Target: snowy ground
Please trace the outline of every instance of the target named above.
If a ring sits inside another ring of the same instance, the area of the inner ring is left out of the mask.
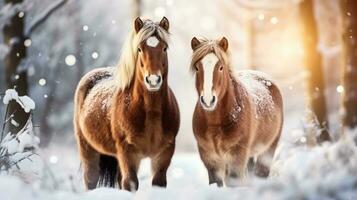
[[[107,188],[100,188],[87,192],[83,190],[82,175],[77,152],[72,138],[72,143],[68,144],[59,142],[53,143],[49,148],[44,150],[38,149],[38,140],[33,131],[31,117],[26,126],[15,135],[8,134],[0,142],[0,161],[6,159],[12,163],[17,163],[9,167],[0,162],[0,200],[30,200],[65,199],[69,200],[78,199],[174,199],[236,199],[240,198],[251,199],[339,199],[348,200],[357,199],[357,147],[353,138],[357,138],[357,130],[345,132],[345,136],[337,142],[324,144],[317,147],[310,138],[314,138],[319,131],[315,129],[313,124],[303,122],[302,128],[292,129],[287,129],[290,125],[290,121],[286,122],[283,136],[280,141],[272,167],[270,177],[266,180],[250,177],[242,187],[234,188],[219,188],[215,185],[208,186],[208,179],[206,170],[197,153],[186,154],[182,153],[175,154],[168,172],[168,188],[151,187],[150,160],[144,160],[141,165],[139,173],[139,190],[134,193]],[[18,96],[14,90],[8,90],[2,102],[6,105],[11,100],[15,100],[21,104],[27,113],[36,107],[30,98]],[[312,137],[307,136],[307,132],[313,133]]]
[[[135,193],[131,193],[117,189],[101,188],[88,192],[83,191],[78,160],[73,154],[73,150],[67,148],[59,149],[61,157],[48,156],[48,160],[40,160],[22,164],[29,170],[35,172],[31,180],[22,179],[8,175],[0,175],[0,192],[2,200],[60,199],[112,199],[116,198],[125,199],[236,199],[240,198],[251,199],[357,199],[357,148],[349,137],[334,144],[326,144],[322,146],[309,148],[305,145],[287,141],[281,142],[279,155],[274,163],[272,175],[268,180],[260,180],[252,177],[243,188],[219,188],[214,185],[208,187],[206,171],[197,154],[185,154],[181,153],[175,154],[168,173],[168,185],[166,189],[150,187],[150,173],[149,160],[143,160],[139,173],[140,189]],[[54,152],[49,151],[39,153],[46,157]],[[42,165],[34,164],[39,161]]]

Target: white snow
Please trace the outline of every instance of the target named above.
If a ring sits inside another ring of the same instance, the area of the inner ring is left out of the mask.
[[[19,143],[14,137],[12,138],[5,138],[2,144],[1,143],[1,147],[3,147],[7,149],[7,153],[9,154],[13,154],[17,152],[19,148],[18,149]],[[8,134],[9,137],[12,134]]]
[[[16,127],[20,126],[19,125],[19,124],[16,120],[15,121],[12,117],[10,121],[10,122],[12,122],[10,123]]]
[[[6,89],[5,95],[3,98],[3,103],[7,105],[11,100],[15,100],[24,110],[26,113],[30,112],[30,111],[35,109],[35,104],[33,100],[27,96],[18,96],[18,94],[15,89],[8,89],[7,91]]]
[[[70,177],[79,175],[83,172],[70,170],[66,174],[63,169],[57,168],[62,164],[66,165],[76,163],[64,156],[60,163],[57,156],[52,154],[49,158],[52,165],[43,168],[41,178],[32,183],[27,184],[13,176],[0,175],[0,192],[3,200],[14,199],[20,200],[47,199],[61,199],[66,198],[67,200],[88,199],[170,199],[174,200],[195,199],[217,199],[230,200],[243,198],[248,200],[257,199],[357,199],[357,148],[353,142],[353,136],[357,134],[357,130],[347,130],[349,134],[336,143],[326,143],[321,146],[309,147],[305,144],[296,145],[296,140],[300,140],[305,134],[300,130],[295,130],[293,139],[281,141],[275,158],[272,167],[271,177],[265,180],[251,177],[244,186],[233,188],[219,188],[215,185],[208,185],[208,178],[206,170],[197,153],[184,154],[184,153],[175,154],[167,174],[168,178],[168,188],[151,187],[151,174],[150,161],[146,159],[141,164],[138,176],[140,184],[139,189],[136,193],[132,193],[114,188],[100,188],[87,192],[83,191],[83,184],[81,179],[77,180]],[[67,155],[71,155],[66,146],[62,150],[57,148],[55,152],[61,152]]]
[[[6,149],[8,154],[13,154],[18,152],[20,153],[24,152],[25,148],[37,148],[39,143],[39,138],[34,135],[33,131],[33,127],[31,117],[28,120],[28,121],[24,127],[15,135],[9,133],[4,139],[1,143],[0,146]]]
[[[219,188],[215,185],[208,186],[208,179],[205,168],[197,154],[175,154],[171,165],[168,172],[168,187],[165,189],[151,186],[150,163],[148,160],[144,160],[139,171],[139,177],[140,185],[139,190],[135,193],[131,193],[116,189],[104,188],[100,188],[87,192],[73,192],[79,190],[50,190],[40,187],[36,184],[26,184],[18,180],[18,178],[7,176],[0,176],[0,194],[4,194],[3,200],[14,198],[18,200],[47,199],[61,199],[66,198],[67,200],[78,199],[168,199],[176,200],[185,199],[217,199],[230,200],[243,198],[248,200],[255,199],[357,199],[357,148],[353,143],[350,138],[345,138],[334,144],[326,144],[320,147],[308,148],[304,146],[295,147],[291,147],[284,149],[285,153],[279,155],[273,165],[273,176],[267,180],[259,179],[252,177],[245,186],[236,188]],[[71,183],[77,186],[83,183]],[[20,189],[24,191],[19,194]]]
[[[268,88],[272,85],[273,81],[272,80],[269,76],[264,73],[258,71],[250,70],[243,70],[237,72],[236,77],[239,81],[241,81],[245,87],[248,91],[248,93],[252,96],[253,100],[257,107],[257,115],[258,117],[260,113],[265,110],[270,110],[273,108],[274,104],[272,97]]]

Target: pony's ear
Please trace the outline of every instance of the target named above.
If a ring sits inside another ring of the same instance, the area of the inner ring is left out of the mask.
[[[134,27],[137,34],[143,26],[144,24],[142,20],[141,21],[140,17],[137,17],[134,22]]]
[[[195,37],[193,37],[191,41],[191,47],[193,51],[196,50],[198,46],[199,46],[201,42]]]
[[[169,20],[164,16],[161,20],[159,24],[159,26],[166,30],[168,33],[169,27]]]
[[[219,41],[218,45],[226,52],[228,49],[228,41],[226,37],[224,37]]]

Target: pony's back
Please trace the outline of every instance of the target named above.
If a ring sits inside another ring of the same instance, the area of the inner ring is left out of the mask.
[[[74,104],[75,110],[76,114],[78,110],[79,111],[82,106],[85,99],[89,93],[96,85],[98,83],[101,81],[112,77],[114,72],[114,68],[112,67],[107,67],[105,68],[97,68],[92,70],[83,76],[79,82],[75,92],[75,99],[74,97],[75,102]]]
[[[264,73],[259,71],[249,70],[241,70],[236,73],[236,78],[243,84],[245,88],[252,97],[252,99],[255,105],[257,110],[257,114],[263,114],[263,112],[270,111],[274,108],[275,104],[280,104],[273,99],[279,100],[273,97],[276,96],[281,98],[281,94],[276,85],[270,76]],[[274,95],[272,90],[275,90]]]

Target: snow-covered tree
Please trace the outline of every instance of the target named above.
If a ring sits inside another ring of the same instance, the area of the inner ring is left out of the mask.
[[[10,171],[16,169],[20,170],[21,168],[19,167],[21,162],[27,159],[31,159],[31,157],[35,155],[35,152],[38,147],[39,141],[38,137],[35,136],[31,115],[31,111],[35,109],[35,104],[33,100],[27,96],[21,96],[13,89],[8,89],[5,94],[2,104],[9,106],[11,102],[15,102],[24,112],[28,113],[30,117],[28,118],[26,123],[19,131],[15,133],[11,132],[5,132],[4,128],[2,129],[0,139],[0,171]],[[12,114],[9,117],[5,119],[3,123],[3,127],[7,124],[11,124],[16,127],[20,126]]]
[[[68,0],[60,0],[55,2],[36,18],[33,22],[26,26],[25,21],[27,10],[32,6],[32,2],[29,0],[5,0],[5,7],[3,11],[4,16],[1,21],[0,26],[2,29],[4,40],[4,46],[9,50],[4,53],[5,76],[7,88],[15,88],[20,95],[27,95],[28,93],[29,85],[28,87],[27,65],[25,58],[27,57],[27,49],[31,44],[32,42],[30,38],[32,33],[56,10],[62,6]],[[22,111],[21,107],[18,103],[11,101],[7,108],[6,114],[7,114],[6,118],[13,116],[12,118],[17,121],[18,125],[16,127],[12,124],[6,125],[6,130],[12,133],[17,133],[25,126],[29,118],[29,114]]]

